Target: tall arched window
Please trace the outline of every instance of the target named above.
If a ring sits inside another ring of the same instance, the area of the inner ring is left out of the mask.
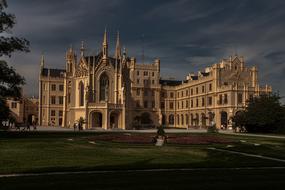
[[[84,106],[84,85],[82,81],[79,83],[79,106]]]
[[[181,125],[184,125],[184,117],[181,113]]]
[[[107,101],[108,99],[109,84],[109,80],[107,75],[105,74],[107,73],[103,73],[100,78],[100,101]]]

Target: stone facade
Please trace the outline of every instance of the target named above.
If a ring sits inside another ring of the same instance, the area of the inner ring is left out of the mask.
[[[160,60],[156,59],[152,64],[138,64],[135,58],[128,57],[125,48],[122,53],[118,34],[114,56],[108,56],[108,49],[107,34],[105,30],[101,53],[94,55],[85,55],[85,49],[83,41],[78,59],[73,48],[69,48],[66,54],[66,65],[64,70],[56,69],[47,69],[44,65],[44,60],[42,56],[39,80],[39,124],[44,126],[51,125],[66,127],[73,127],[80,117],[85,119],[84,128],[100,128],[107,129],[114,128],[127,129],[153,127],[160,125],[185,128],[192,127],[205,127],[215,122],[218,127],[231,125],[231,117],[239,111],[245,108],[247,100],[262,93],[270,93],[272,90],[270,86],[260,87],[258,80],[258,71],[256,67],[246,67],[243,57],[235,56],[223,60],[219,63],[214,64],[198,74],[189,74],[183,81],[165,80],[160,79]]]

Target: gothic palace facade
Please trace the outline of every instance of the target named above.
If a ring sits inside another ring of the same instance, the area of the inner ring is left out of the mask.
[[[39,124],[45,126],[54,126],[71,127],[81,117],[85,119],[84,129],[97,128],[109,129],[111,128],[130,129],[142,127],[154,127],[159,125],[184,128],[191,127],[205,127],[215,122],[218,127],[231,125],[231,117],[240,110],[244,109],[249,98],[265,93],[270,93],[272,90],[270,86],[260,87],[258,80],[258,71],[256,67],[246,67],[243,57],[234,56],[223,60],[195,74],[189,74],[184,81],[168,80],[161,80],[160,75],[160,60],[156,59],[152,64],[138,64],[135,58],[128,57],[125,50],[121,51],[119,35],[117,37],[115,56],[108,56],[108,49],[107,34],[105,30],[102,46],[102,51],[96,55],[85,55],[84,43],[82,43],[78,59],[72,47],[66,53],[66,66],[65,70],[45,68],[43,56],[42,58],[39,79]]]

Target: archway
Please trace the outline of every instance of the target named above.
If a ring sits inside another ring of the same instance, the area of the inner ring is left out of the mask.
[[[145,112],[141,114],[141,123],[143,127],[152,127],[153,121],[152,122],[151,117],[149,113]]]
[[[112,113],[111,111],[110,118],[110,128],[118,128],[119,126],[119,113],[114,111]]]
[[[103,117],[101,112],[95,112],[91,113],[91,127],[94,128],[102,128],[102,125]]]
[[[222,128],[226,129],[227,127],[228,116],[227,112],[223,111],[221,113],[221,128]]]
[[[30,114],[29,116],[28,114],[28,121],[27,121],[29,125],[31,125],[35,122],[35,118],[36,119],[34,114]]]

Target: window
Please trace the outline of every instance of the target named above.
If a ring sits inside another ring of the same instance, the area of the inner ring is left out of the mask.
[[[198,87],[196,87],[196,94],[198,94]]]
[[[137,89],[136,91],[136,95],[139,96],[140,96],[140,89]]]
[[[148,71],[144,71],[144,76],[148,76]]]
[[[155,101],[152,101],[152,108],[155,108]]]
[[[165,108],[165,102],[161,102],[160,104],[160,108],[163,109]]]
[[[186,108],[190,107],[189,106],[189,103],[187,99],[186,101]]]
[[[140,101],[138,99],[136,102],[136,107],[139,108],[140,106]]]
[[[51,104],[56,104],[56,96],[51,96]]]
[[[196,107],[200,106],[199,105],[199,101],[197,97],[196,102]]]
[[[148,80],[146,78],[144,81],[144,85],[148,85]]]
[[[152,80],[152,84],[154,84],[154,80]]]
[[[191,95],[193,95],[193,89],[191,89]]]
[[[56,111],[55,110],[51,110],[51,116],[55,116],[56,115]]]
[[[71,93],[68,93],[68,103],[72,102],[71,101]]]
[[[189,94],[188,90],[186,90],[186,96],[190,95]]]
[[[191,108],[193,108],[193,100],[191,100]]]
[[[59,85],[59,89],[60,91],[64,91],[64,85]]]
[[[17,108],[17,103],[16,102],[12,102],[11,104],[11,108],[15,108],[13,109]]]
[[[152,72],[152,76],[154,76],[154,72]]]
[[[209,91],[212,91],[212,84],[210,82],[209,87]]]
[[[184,97],[184,91],[182,91],[182,95],[180,96]]]
[[[238,104],[242,103],[243,101],[243,97],[242,93],[238,93]]]
[[[108,99],[109,83],[109,79],[107,75],[105,74],[107,73],[103,73],[100,78],[100,101],[107,101]]]
[[[63,105],[63,96],[59,96],[58,99],[59,97],[59,104],[62,105]]]
[[[212,97],[208,97],[208,105],[211,106],[212,104]]]
[[[144,108],[148,108],[148,102],[146,101],[144,101]]]
[[[170,102],[169,107],[171,109],[175,108],[174,107],[174,106],[173,102]]]
[[[205,106],[205,100],[206,99],[202,98],[202,106]]]
[[[163,92],[161,92],[161,98],[164,98],[165,97],[165,93]]]
[[[62,117],[63,115],[63,111],[60,110],[58,113],[59,117]]]
[[[169,123],[170,125],[174,125],[174,115],[172,114],[170,115],[169,116]]]
[[[56,91],[56,84],[52,84],[51,86],[51,90],[54,91]]]
[[[182,101],[182,109],[184,109],[184,101]]]
[[[222,104],[222,95],[219,95],[219,97],[218,104]]]
[[[84,85],[82,81],[80,81],[79,86],[79,106],[83,106],[84,104]],[[100,96],[101,98],[101,94],[100,92]]]
[[[205,91],[205,86],[202,86],[202,93],[206,92]]]
[[[172,91],[170,94],[170,98],[173,98],[174,97],[174,93]]]
[[[153,89],[151,92],[152,97],[156,96],[155,95],[155,91]]]
[[[181,113],[181,125],[184,125],[184,117]]]
[[[228,102],[228,98],[227,94],[224,94],[224,104],[227,104]]]
[[[139,70],[138,72],[137,70],[137,76],[141,75],[140,74]]]
[[[137,84],[141,83],[140,82],[139,78],[138,80],[137,78]]]
[[[144,96],[148,96],[148,90],[146,89],[144,89]]]

